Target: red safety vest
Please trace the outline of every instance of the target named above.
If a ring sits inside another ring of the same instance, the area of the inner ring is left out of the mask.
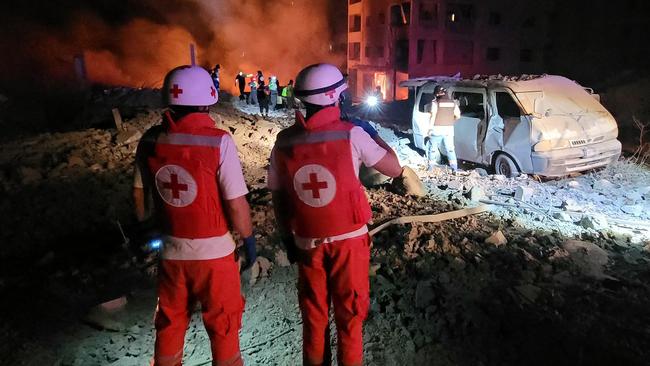
[[[355,126],[340,119],[340,110],[336,107],[328,107],[314,114],[305,124],[304,118],[298,112],[295,125],[279,133],[276,143],[276,157],[277,171],[285,186],[288,193],[290,205],[290,220],[292,229],[298,236],[306,238],[324,238],[352,232],[366,224],[371,217],[371,210],[364,190],[354,170],[350,140],[350,130]]]
[[[221,140],[226,132],[215,127],[212,119],[206,113],[192,113],[174,123],[170,117],[168,129],[159,135],[155,142],[154,156],[148,158],[148,163],[155,190],[154,195],[165,234],[189,239],[204,238],[226,235],[228,229],[223,210],[217,180]]]

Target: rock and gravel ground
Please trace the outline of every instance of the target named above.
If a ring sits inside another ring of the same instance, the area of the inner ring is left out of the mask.
[[[488,213],[439,223],[392,226],[374,236],[371,261],[371,308],[364,335],[367,365],[574,365],[647,364],[650,341],[650,296],[648,263],[650,259],[650,172],[645,168],[623,162],[606,169],[569,178],[545,181],[532,177],[505,178],[474,169],[454,174],[442,168],[425,173],[423,158],[411,149],[403,134],[381,127],[380,134],[397,151],[401,160],[419,173],[429,193],[424,197],[403,197],[385,183],[367,190],[373,211],[373,226],[399,216],[439,213],[474,206],[482,199],[501,203]],[[116,221],[129,228],[131,173],[134,151],[141,133],[160,119],[160,110],[152,109],[124,122],[128,131],[90,129],[76,132],[41,135],[0,145],[0,214],[2,218],[0,257],[0,365],[146,365],[152,354],[155,293],[152,269],[123,247]],[[261,260],[242,280],[247,302],[241,338],[243,354],[248,365],[298,365],[301,359],[301,322],[297,306],[295,266],[289,266],[276,236],[269,193],[265,188],[269,152],[278,130],[293,123],[287,111],[273,112],[268,120],[252,114],[242,103],[224,101],[211,112],[217,121],[235,137],[248,183]],[[210,358],[207,337],[196,313],[186,336],[186,365],[208,365]],[[97,304],[124,297],[128,303],[113,312],[94,312]]]

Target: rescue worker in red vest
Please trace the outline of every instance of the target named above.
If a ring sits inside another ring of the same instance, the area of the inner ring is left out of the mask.
[[[358,176],[360,164],[370,166],[391,177],[400,176],[402,169],[395,154],[366,121],[361,127],[341,120],[340,95],[347,87],[342,74],[334,65],[316,64],[303,69],[296,78],[295,94],[306,106],[306,118],[297,111],[295,124],[280,132],[272,151],[268,182],[273,198],[275,212],[281,236],[291,262],[299,262],[299,302],[303,320],[303,365],[332,365],[328,319],[331,301],[333,305],[338,337],[337,357],[339,365],[363,365],[362,326],[369,308],[369,249],[370,241],[366,224],[371,217],[371,210]],[[387,148],[382,148],[377,141]]]
[[[171,70],[166,77],[162,91],[163,97],[170,109],[164,116],[163,124],[153,127],[144,134],[137,149],[134,188],[135,211],[138,221],[144,221],[150,213],[146,205],[148,194],[152,194],[154,205],[153,216],[164,235],[159,267],[158,306],[155,318],[156,335],[154,366],[179,366],[182,362],[184,338],[195,302],[200,302],[203,322],[211,341],[213,365],[243,365],[238,338],[244,304],[240,289],[240,272],[235,253],[236,245],[228,229],[229,223],[243,239],[243,251],[246,255],[245,270],[255,262],[256,254],[249,207],[245,197],[248,193],[234,141],[228,133],[215,127],[215,123],[208,114],[208,107],[219,99],[210,76],[202,67],[182,66]]]
[[[461,115],[458,103],[454,100],[448,97],[446,89],[439,84],[434,90],[435,99],[431,102],[431,108],[430,129],[428,133],[427,152],[427,169],[432,168],[432,162],[436,164],[440,162],[440,152],[442,151],[447,158],[450,166],[453,171],[458,170],[458,165],[455,151],[454,140],[454,125],[456,121]]]

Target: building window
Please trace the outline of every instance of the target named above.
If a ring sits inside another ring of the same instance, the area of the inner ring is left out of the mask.
[[[385,13],[381,12],[378,15],[378,22],[380,25],[384,25],[385,23]]]
[[[520,61],[523,62],[532,62],[533,60],[533,53],[531,49],[521,49],[520,54]]]
[[[526,18],[522,25],[522,27],[527,28],[531,28],[536,26],[536,18],[531,16],[531,17]]]
[[[429,27],[436,26],[437,24],[438,13],[438,9],[437,4],[431,1],[423,1],[419,3],[418,17],[420,25]]]
[[[455,40],[449,40],[444,42],[444,65],[469,65],[473,64],[473,41]]]
[[[436,64],[436,41],[418,40],[417,43],[417,64],[422,64],[423,62],[429,64]]]
[[[349,51],[348,49],[349,55],[349,59],[352,60],[356,60],[356,61],[360,60],[360,43],[358,42],[353,42],[349,44]]]
[[[382,58],[384,57],[384,46],[378,46],[377,49],[377,57]]]
[[[359,15],[351,15],[349,18],[349,32],[357,32],[361,31],[361,16]]]
[[[486,53],[486,59],[489,61],[496,61],[500,59],[500,49],[498,48],[492,47],[488,47]]]
[[[447,28],[453,31],[463,31],[472,30],[474,23],[474,7],[472,4],[454,3],[449,3],[447,7],[447,11],[446,22]]]
[[[404,3],[391,6],[390,10],[391,22],[390,24],[393,26],[401,26],[410,24],[410,10],[411,6],[410,2],[404,2]]]
[[[490,12],[489,15],[488,24],[492,26],[496,26],[501,25],[501,14],[497,12]]]

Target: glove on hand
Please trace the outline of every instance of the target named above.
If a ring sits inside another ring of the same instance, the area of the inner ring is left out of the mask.
[[[295,240],[293,236],[282,237],[282,241],[284,245],[287,252],[287,256],[290,263],[294,263],[298,261],[298,253],[299,255],[298,249],[295,243]]]
[[[377,130],[367,121],[361,119],[357,117],[356,117],[352,119],[351,123],[352,123],[357,126],[362,128],[365,132],[369,134],[371,138],[375,138],[378,134]]]
[[[255,262],[257,257],[256,246],[256,240],[254,235],[251,235],[243,240],[243,245],[238,248],[238,252],[244,249],[245,255],[245,262],[241,269],[242,272],[251,268]]]

